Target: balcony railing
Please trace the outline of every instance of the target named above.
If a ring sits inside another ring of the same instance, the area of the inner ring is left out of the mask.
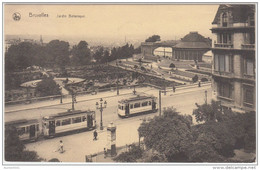
[[[241,44],[242,49],[250,50],[254,50],[255,48],[255,44]]]
[[[213,74],[218,75],[229,77],[233,77],[234,75],[234,73],[230,72],[217,71],[215,70],[214,69]]]
[[[214,46],[216,48],[233,48],[233,44],[221,43],[215,43]]]

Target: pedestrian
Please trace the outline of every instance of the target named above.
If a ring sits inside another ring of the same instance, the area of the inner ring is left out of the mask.
[[[106,148],[104,148],[104,158],[106,158],[107,154]]]
[[[201,87],[201,82],[199,80],[198,87]]]
[[[93,140],[97,140],[97,138],[98,134],[96,130],[93,132],[94,138]]]
[[[60,141],[60,148],[59,149],[60,153],[63,153],[64,151],[63,141],[61,139]]]
[[[174,93],[176,89],[174,85],[173,86],[173,91]]]

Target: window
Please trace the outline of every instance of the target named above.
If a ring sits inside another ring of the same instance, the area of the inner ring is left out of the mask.
[[[81,117],[75,117],[77,118],[72,118],[72,123],[80,123],[81,121]]]
[[[149,100],[148,105],[151,105],[151,101],[150,102]]]
[[[247,75],[254,76],[254,63],[253,59],[247,58],[246,57],[245,62],[244,68],[245,66],[244,70],[245,68],[245,72],[243,72]]]
[[[255,19],[254,14],[250,14],[248,20],[249,27],[250,26],[255,26]]]
[[[25,133],[28,133],[29,131],[29,126],[26,126]]]
[[[219,96],[225,97],[228,98],[232,98],[232,85],[229,83],[220,82],[218,86],[219,88]]]
[[[70,118],[62,120],[62,125],[66,125],[71,124],[71,119]]]
[[[25,132],[25,127],[21,127],[20,129],[19,127],[18,134],[19,135],[23,135]]]
[[[56,126],[60,126],[60,120],[57,120],[56,122]]]
[[[84,115],[82,118],[83,123],[86,119],[86,117]]]
[[[222,25],[223,27],[227,27],[228,17],[227,18],[227,13],[223,13],[222,16]]]
[[[247,106],[251,107],[254,103],[254,88],[250,86],[244,86],[244,104]]]
[[[140,107],[140,103],[135,103],[134,106],[134,108],[136,108]]]
[[[130,109],[133,109],[133,104],[130,104]]]
[[[218,40],[217,38],[218,43],[225,44],[231,44],[232,42],[232,37],[231,33],[222,33],[218,34]]]
[[[148,105],[148,104],[147,100],[146,102],[143,102],[142,105],[143,107]]]
[[[233,57],[228,55],[220,55],[216,54],[215,56],[214,54],[214,65],[215,71],[226,72],[232,72],[233,70]]]

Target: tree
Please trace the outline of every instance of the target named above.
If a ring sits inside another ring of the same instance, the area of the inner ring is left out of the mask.
[[[42,80],[42,81],[37,84],[36,89],[36,93],[40,95],[41,96],[47,96],[56,95],[60,94],[60,88],[58,84],[56,84],[56,82],[52,79],[54,78],[49,77]]]
[[[5,128],[5,160],[8,161],[26,161],[30,162],[35,161],[40,161],[43,159],[39,157],[36,152],[30,151],[25,150],[25,146],[24,145],[19,139],[17,131],[15,127],[10,125],[7,125]]]
[[[85,41],[81,41],[77,44],[79,45],[73,46],[73,47],[71,51],[72,57],[71,59],[74,64],[78,65],[82,65],[89,64],[91,61],[91,56],[90,49],[88,47],[88,43]]]
[[[138,130],[140,136],[144,138],[144,142],[147,148],[156,150],[160,153],[164,154],[169,162],[180,161],[187,161],[187,149],[190,145],[192,140],[191,127],[192,122],[191,121],[191,117],[184,116],[180,115],[175,109],[171,108],[164,109],[163,116],[157,116],[147,123],[146,122],[142,123]]]
[[[131,144],[131,147],[128,152],[123,152],[118,155],[118,156],[113,159],[114,160],[118,162],[137,162],[137,160],[141,158],[143,153],[143,151],[140,147],[133,144],[132,146]]]
[[[69,43],[64,41],[56,40],[51,40],[46,46],[47,57],[46,58],[48,64],[54,67],[56,65],[60,67],[65,66],[63,65],[68,65],[70,60],[69,57]]]
[[[171,63],[169,66],[169,68],[174,69],[175,68],[175,64]]]
[[[222,121],[223,118],[222,113],[222,108],[219,102],[213,100],[212,99],[211,104],[206,104],[198,105],[196,102],[195,104],[197,108],[198,109],[194,109],[192,114],[194,115],[197,122],[207,122],[212,121],[214,122],[219,121],[217,122]]]
[[[198,76],[196,74],[192,79],[193,83],[197,82],[198,80]]]
[[[158,35],[154,35],[145,40],[145,42],[152,42],[161,41],[160,36]]]

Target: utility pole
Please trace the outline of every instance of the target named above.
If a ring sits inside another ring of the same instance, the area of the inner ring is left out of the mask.
[[[76,95],[72,90],[72,110],[75,110],[74,103],[75,101],[76,103]]]
[[[205,90],[205,104],[207,104],[207,90]]]
[[[159,90],[159,116],[161,116],[161,90]]]
[[[119,86],[118,85],[119,81],[117,79],[116,85],[117,83],[117,95],[119,95]]]

